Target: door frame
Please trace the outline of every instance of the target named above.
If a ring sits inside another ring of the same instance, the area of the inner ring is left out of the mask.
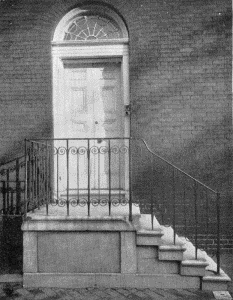
[[[52,48],[53,90],[53,118],[54,138],[66,138],[66,137],[58,135],[55,130],[57,119],[55,106],[59,105],[58,101],[61,90],[61,83],[63,80],[63,72],[61,72],[63,65],[64,60],[78,60],[82,59],[86,61],[93,60],[98,61],[99,59],[100,62],[104,60],[110,63],[119,58],[121,62],[121,89],[123,101],[125,107],[130,104],[129,91],[129,56],[128,45],[123,43],[109,44],[104,43],[100,44],[92,44],[94,45],[86,44],[74,44],[70,45],[62,44],[53,44]],[[124,120],[124,137],[130,137],[130,114],[125,115]]]

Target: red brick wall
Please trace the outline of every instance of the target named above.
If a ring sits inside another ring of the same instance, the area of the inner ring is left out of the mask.
[[[231,0],[190,1],[186,0],[148,1],[113,1],[109,0],[104,2],[112,5],[124,18],[128,27],[130,39],[130,85],[132,109],[132,136],[141,137],[148,141],[150,147],[189,173],[214,188],[218,188],[225,193],[223,209],[227,212],[232,211],[231,188],[232,184],[231,123]],[[52,106],[51,40],[57,24],[64,15],[81,2],[73,0],[62,1],[46,0],[0,0],[1,65],[0,98],[0,117],[1,135],[0,162],[3,162],[23,151],[23,138],[50,137],[53,131]]]

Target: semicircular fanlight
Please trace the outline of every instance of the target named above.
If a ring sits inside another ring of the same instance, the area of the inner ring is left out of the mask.
[[[65,31],[64,40],[67,41],[80,41],[99,40],[114,39],[118,39],[122,38],[122,33],[120,28],[110,20],[99,16],[93,16],[80,16],[72,20]]]

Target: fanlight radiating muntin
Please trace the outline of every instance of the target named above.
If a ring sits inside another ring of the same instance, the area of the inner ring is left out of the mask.
[[[122,38],[122,33],[120,28],[110,20],[106,18],[99,16],[89,15],[91,16],[79,16],[70,23],[65,31],[64,37],[64,41],[85,41],[94,40],[98,41],[99,40],[118,39]]]

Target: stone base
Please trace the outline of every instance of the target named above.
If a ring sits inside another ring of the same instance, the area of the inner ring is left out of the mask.
[[[182,279],[180,275],[166,275],[162,274],[156,275],[140,274],[102,274],[104,273],[98,274],[74,274],[66,273],[62,274],[58,273],[54,274],[50,274],[38,273],[34,274],[30,273],[24,273],[24,287],[49,287],[72,288],[102,287],[109,288],[115,288],[119,287],[124,288],[128,287],[137,288],[186,288],[191,288],[200,289],[200,278],[196,277],[182,277]]]
[[[34,286],[33,279],[39,277],[41,283],[37,286],[61,286],[60,278],[66,282],[66,286],[73,286],[73,280],[77,284],[81,279],[82,285],[89,278],[91,273],[91,278],[95,278],[95,274],[135,274],[137,270],[136,237],[136,230],[133,224],[128,220],[129,206],[123,206],[121,207],[113,208],[113,214],[109,217],[106,207],[96,209],[99,213],[90,217],[86,216],[84,212],[76,209],[77,215],[74,210],[70,216],[66,216],[60,208],[55,207],[56,212],[62,212],[59,214],[53,214],[46,216],[42,210],[29,214],[27,219],[22,226],[24,243],[24,260],[23,264],[24,282],[25,286]],[[139,208],[134,207],[133,214],[134,223],[140,218]],[[108,276],[105,278],[112,278]]]
[[[133,206],[133,221],[129,223],[129,207],[127,206],[113,207],[111,216],[108,215],[108,207],[92,207],[92,216],[87,216],[86,208],[71,208],[69,216],[66,216],[66,207],[50,207],[50,215],[46,216],[45,209],[28,214],[27,220],[22,225],[24,246],[23,287],[58,287],[65,288],[110,287],[159,288],[190,288],[210,290],[226,289],[230,278],[226,276],[206,276],[206,270],[207,262],[192,260],[183,260],[186,247],[180,238],[179,243],[173,245],[155,218],[153,228],[151,228],[151,215],[141,215],[138,207]]]

